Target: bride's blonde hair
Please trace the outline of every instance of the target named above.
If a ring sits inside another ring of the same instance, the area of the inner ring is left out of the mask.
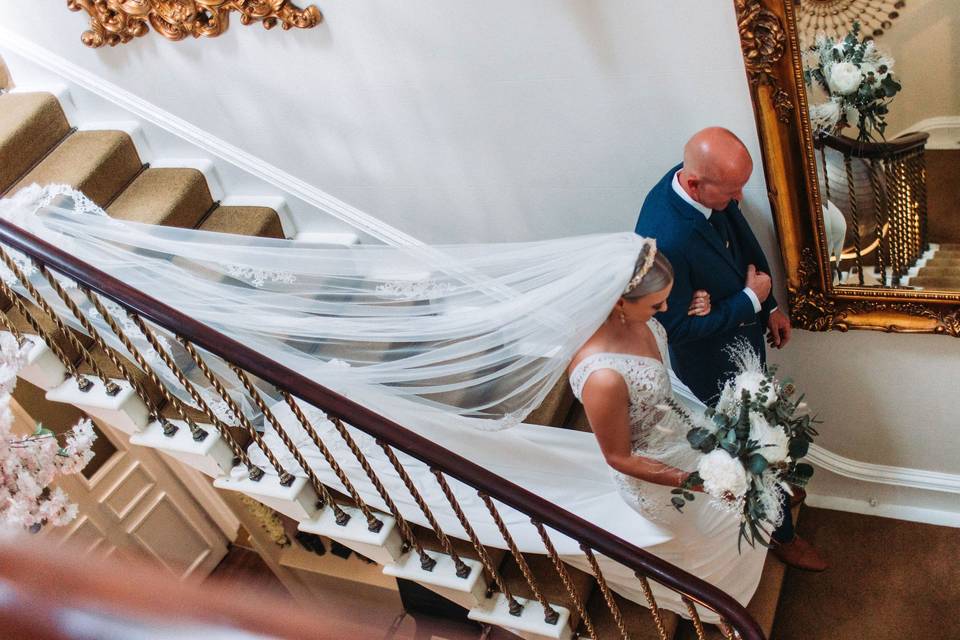
[[[640,252],[630,282],[633,286],[623,293],[623,297],[627,299],[636,299],[660,291],[672,283],[674,279],[674,272],[671,263],[663,253],[657,250],[655,243],[649,241]]]

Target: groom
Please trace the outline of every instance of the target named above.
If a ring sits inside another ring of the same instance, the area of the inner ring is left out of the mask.
[[[747,148],[732,132],[715,126],[696,133],[685,145],[683,163],[670,169],[646,197],[635,230],[639,235],[656,238],[658,247],[671,261],[675,273],[674,286],[668,300],[668,309],[657,316],[668,332],[672,365],[679,378],[705,403],[714,405],[724,382],[737,372],[725,349],[740,339],[746,339],[765,363],[764,332],[771,346],[782,349],[791,338],[791,322],[774,300],[767,259],[739,207],[743,188],[752,173],[753,163]],[[794,533],[791,513],[786,505],[784,523],[774,532],[775,552],[786,564],[808,570],[822,571],[827,565],[812,546]],[[688,315],[687,307],[695,291],[703,289],[710,293],[712,310],[707,316]]]

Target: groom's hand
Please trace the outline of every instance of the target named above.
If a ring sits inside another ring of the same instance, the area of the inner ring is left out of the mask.
[[[755,265],[751,264],[748,266],[745,286],[751,289],[756,295],[760,303],[763,303],[771,293],[772,285],[772,281],[769,275],[756,269]]]
[[[772,347],[779,349],[785,346],[790,341],[792,329],[790,321],[787,315],[778,308],[771,313],[768,320],[768,327],[769,331],[767,337],[768,344]]]

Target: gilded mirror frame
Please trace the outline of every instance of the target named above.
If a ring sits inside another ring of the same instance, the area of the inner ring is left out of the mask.
[[[815,331],[862,329],[909,333],[934,333],[960,337],[960,292],[860,288],[834,284],[830,274],[816,164],[801,57],[794,0],[734,0],[741,43],[761,148],[768,194],[782,254],[791,317],[794,327]]]

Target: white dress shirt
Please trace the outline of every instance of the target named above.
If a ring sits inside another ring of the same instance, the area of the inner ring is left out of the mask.
[[[679,181],[679,170],[674,176],[672,182],[672,188],[682,199],[698,211],[703,214],[708,221],[714,212],[711,209],[692,199],[688,193],[684,190]],[[761,312],[761,304],[755,292],[747,286],[742,290],[748,297],[751,300],[755,313]]]

